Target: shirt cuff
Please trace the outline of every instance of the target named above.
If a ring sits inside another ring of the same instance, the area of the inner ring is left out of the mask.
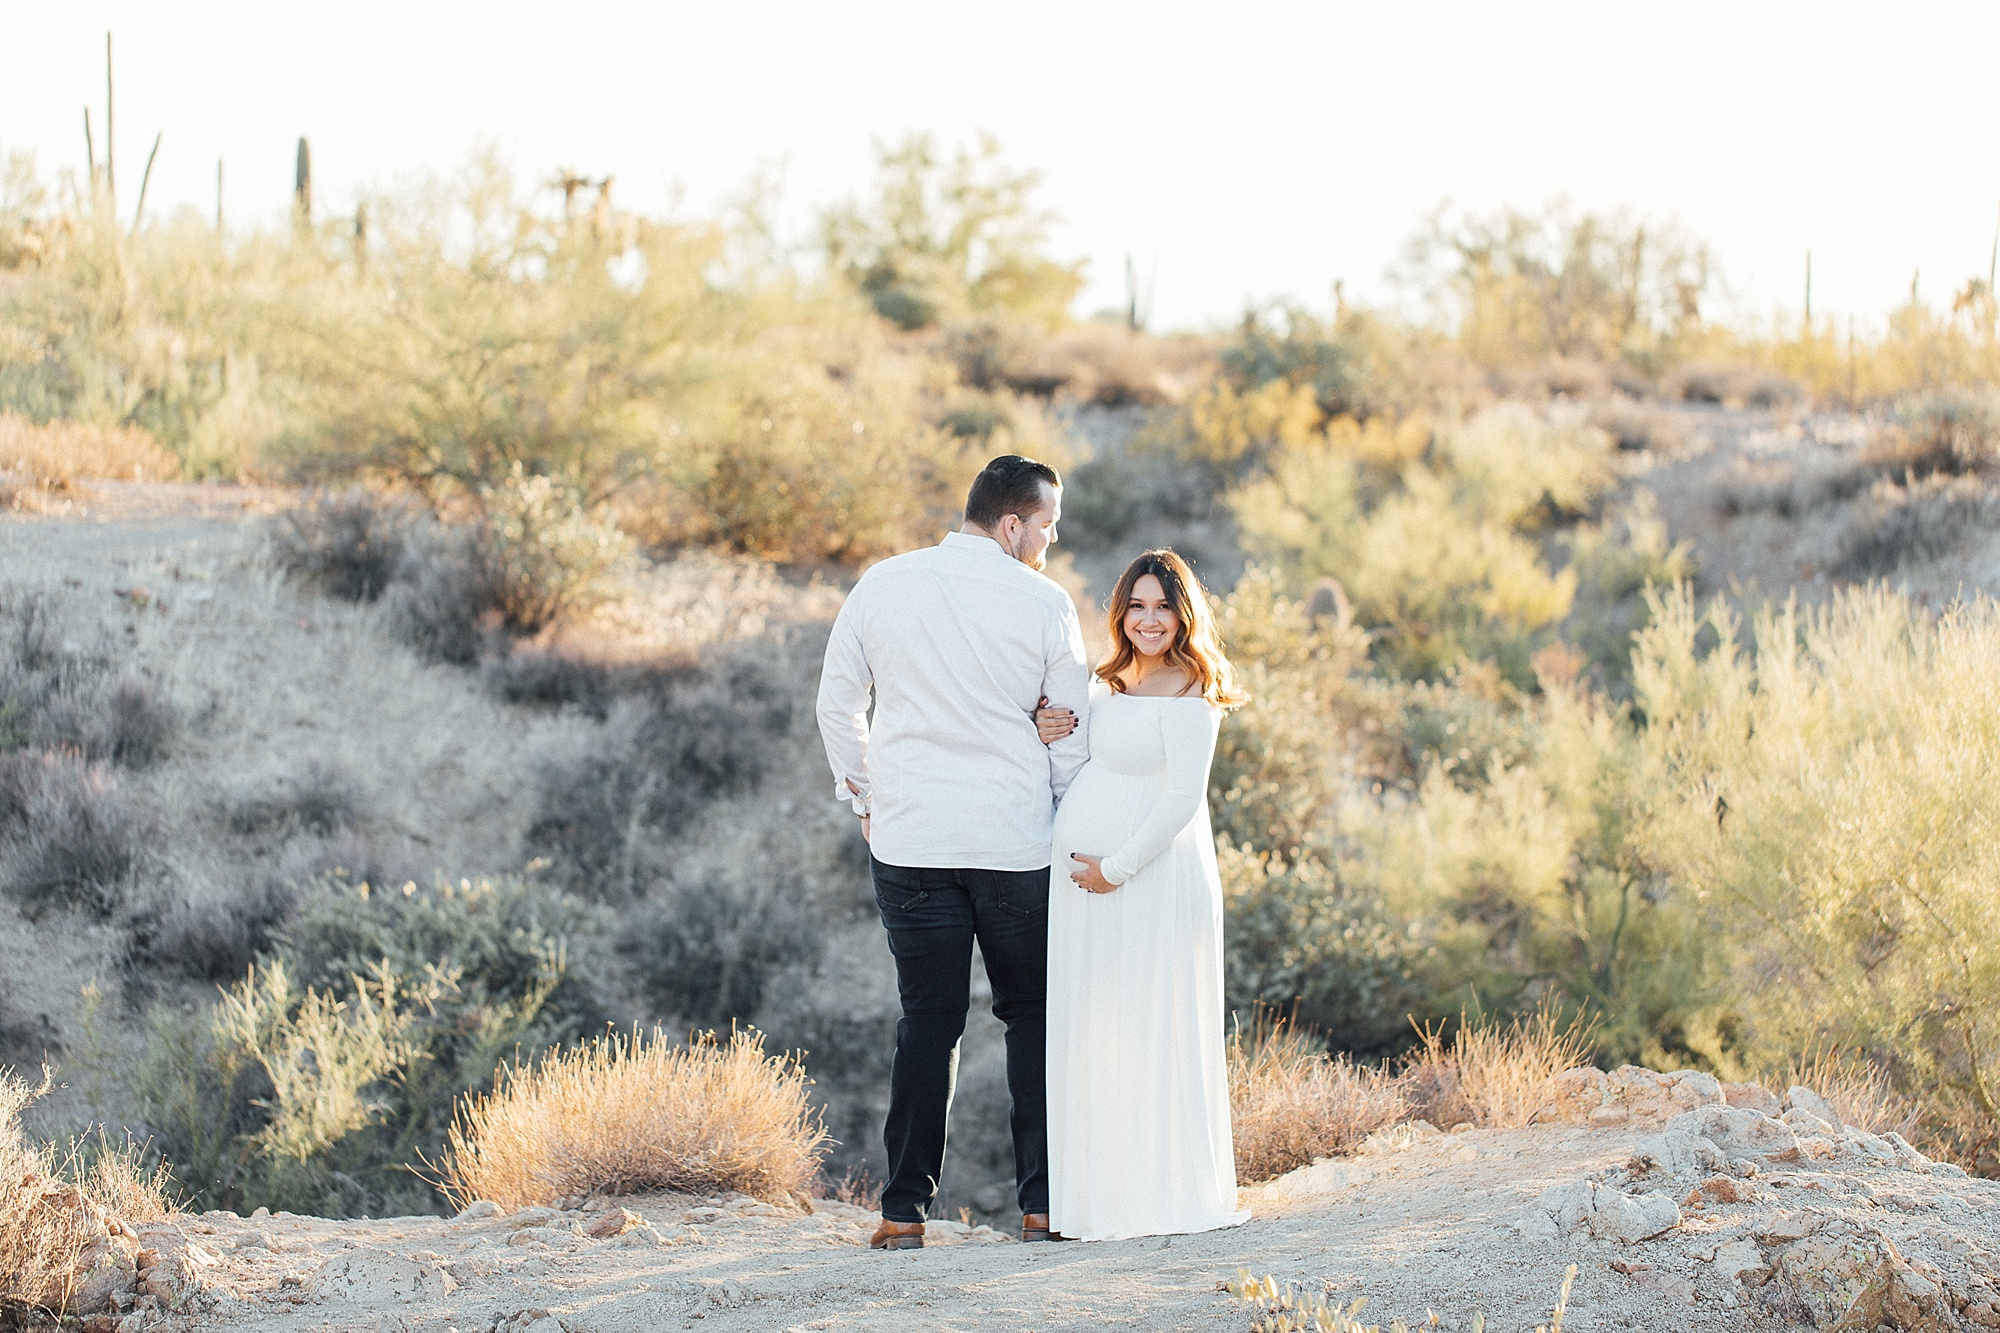
[[[1115,887],[1121,886],[1130,879],[1133,871],[1126,869],[1113,857],[1106,857],[1100,862],[1099,870],[1104,879]]]
[[[870,798],[866,792],[858,795],[849,788],[845,780],[837,779],[835,785],[834,798],[850,805],[856,815],[862,817],[868,817],[870,813]]]

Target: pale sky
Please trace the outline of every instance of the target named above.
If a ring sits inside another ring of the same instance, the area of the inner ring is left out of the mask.
[[[1444,199],[1479,210],[1569,195],[1577,204],[1675,216],[1714,245],[1743,312],[1798,307],[1805,252],[1813,251],[1815,310],[1876,318],[1907,293],[1914,269],[1934,302],[1987,268],[2000,202],[2000,4],[1517,3],[1283,4],[953,2],[456,3],[0,0],[0,150],[30,148],[45,169],[82,165],[82,106],[101,118],[104,30],[116,32],[118,179],[128,209],[155,131],[165,134],[147,208],[213,207],[216,158],[227,160],[226,210],[233,222],[280,217],[288,201],[296,136],[311,137],[318,199],[337,208],[357,189],[458,166],[481,140],[494,142],[528,180],[563,166],[616,177],[619,202],[648,211],[708,212],[763,163],[784,164],[786,223],[802,237],[815,208],[867,185],[874,139],[927,129],[953,142],[990,129],[1015,163],[1046,172],[1041,201],[1062,215],[1055,251],[1089,259],[1092,282],[1076,310],[1123,304],[1125,252],[1153,279],[1157,328],[1229,323],[1248,300],[1287,295],[1326,306],[1334,278],[1364,300],[1390,296],[1383,274],[1423,215]]]

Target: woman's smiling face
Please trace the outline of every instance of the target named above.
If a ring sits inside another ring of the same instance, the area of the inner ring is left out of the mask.
[[[1180,618],[1172,606],[1158,577],[1149,573],[1135,581],[1121,627],[1137,654],[1143,658],[1158,658],[1167,652],[1176,641],[1181,628]]]

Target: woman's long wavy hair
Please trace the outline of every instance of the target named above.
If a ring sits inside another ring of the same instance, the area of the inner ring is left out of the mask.
[[[1219,708],[1230,709],[1247,702],[1247,695],[1240,691],[1216,629],[1206,593],[1184,559],[1170,549],[1148,550],[1133,560],[1120,577],[1109,603],[1108,614],[1112,651],[1096,668],[1096,675],[1115,692],[1125,692],[1122,674],[1139,655],[1125,632],[1123,622],[1138,580],[1150,574],[1157,578],[1180,623],[1174,641],[1165,654],[1165,661],[1186,671],[1191,681],[1188,694],[1198,694]]]

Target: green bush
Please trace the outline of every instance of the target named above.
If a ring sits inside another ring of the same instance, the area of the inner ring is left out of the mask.
[[[529,880],[484,881],[386,890],[331,879],[307,891],[270,952],[212,1008],[192,1021],[176,1007],[157,1008],[149,1018],[151,1041],[131,1084],[147,1123],[181,1182],[207,1206],[245,1210],[257,1206],[348,1216],[437,1209],[441,1199],[413,1169],[439,1157],[457,1096],[489,1087],[497,1063],[597,1031],[607,1020],[607,921],[599,912]]]
[[[1390,675],[1432,680],[1466,660],[1493,660],[1510,680],[1524,687],[1533,683],[1532,656],[1571,611],[1578,581],[1574,569],[1549,569],[1537,538],[1548,529],[1583,515],[1610,483],[1610,438],[1570,418],[1541,419],[1523,408],[1507,406],[1440,428],[1419,455],[1406,431],[1347,425],[1312,434],[1275,454],[1268,476],[1232,491],[1228,499],[1251,555],[1274,566],[1295,589],[1329,576],[1341,582],[1357,624],[1372,632],[1374,660]]]
[[[929,135],[911,135],[896,146],[878,146],[878,184],[870,202],[849,201],[827,211],[821,222],[821,242],[830,268],[842,274],[891,322],[905,330],[931,327],[963,312],[1009,312],[1052,327],[1065,321],[1069,304],[1083,284],[1081,263],[1060,264],[1043,253],[1052,216],[1029,204],[1040,173],[1010,169],[1001,160],[998,142],[984,135],[975,151],[961,148],[947,160]]]
[[[1746,1060],[1773,1068],[1812,1048],[1857,1052],[1924,1104],[1929,1125],[1956,1154],[1990,1172],[2000,1166],[2000,1118],[1993,1089],[2000,1053],[1986,1019],[2000,995],[2000,944],[1989,898],[2000,856],[1990,832],[2000,808],[1990,775],[2000,758],[2000,703],[1991,687],[1992,664],[2000,647],[2000,608],[1983,599],[1932,617],[1901,596],[1875,589],[1845,591],[1817,610],[1774,609],[1759,616],[1747,632],[1719,603],[1704,613],[1685,595],[1663,598],[1635,653],[1635,680],[1651,746],[1676,779],[1679,797],[1661,841],[1684,893],[1712,901],[1733,972],[1729,991]]]

